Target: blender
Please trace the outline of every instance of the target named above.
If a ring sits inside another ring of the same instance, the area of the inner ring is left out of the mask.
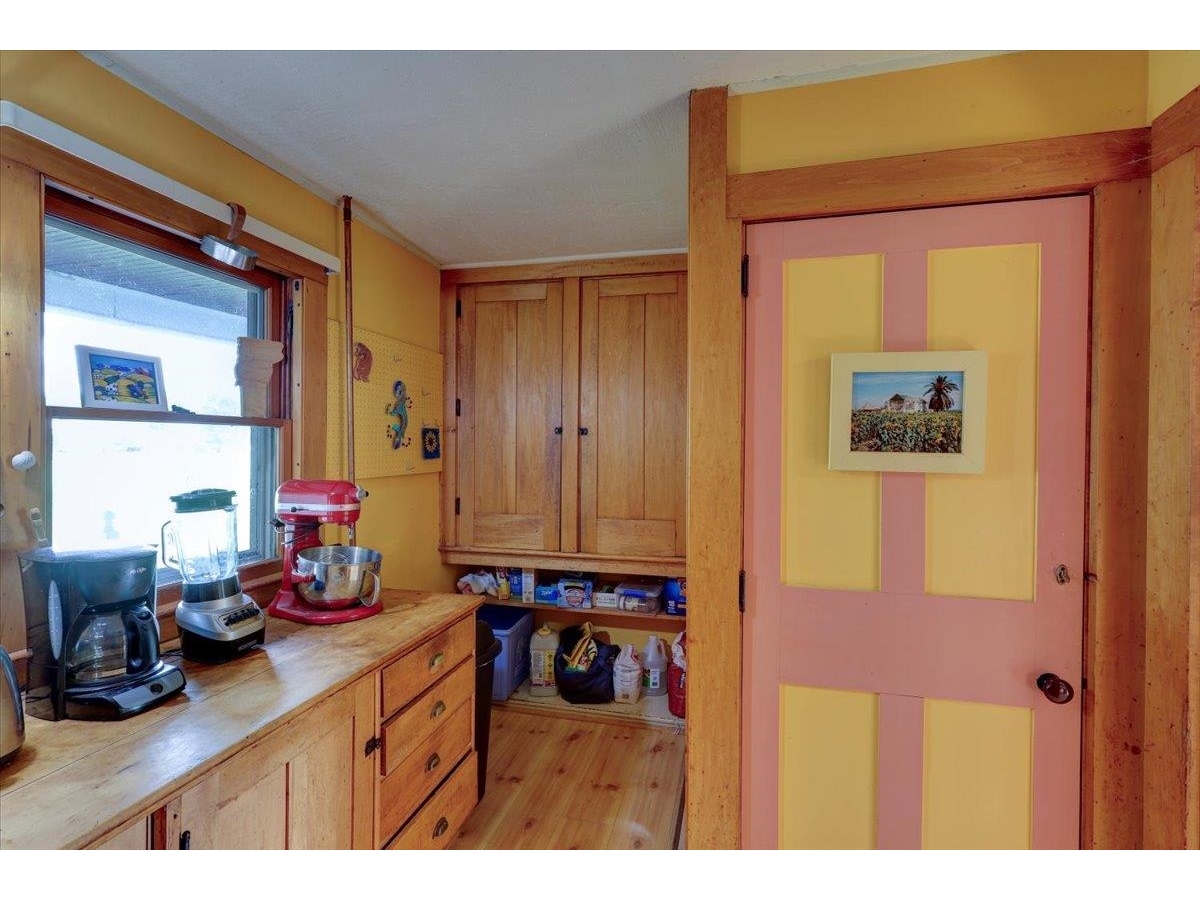
[[[164,563],[180,572],[183,582],[181,600],[176,609],[176,622],[179,629],[183,656],[188,659],[206,662],[223,662],[264,642],[266,618],[256,603],[241,592],[237,571],[239,561],[236,521],[235,491],[207,488],[169,497],[175,505],[175,517],[162,527],[162,556]]]

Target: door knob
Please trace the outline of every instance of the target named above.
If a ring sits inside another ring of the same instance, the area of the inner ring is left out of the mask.
[[[1040,675],[1035,683],[1047,699],[1056,704],[1067,704],[1074,698],[1074,690],[1070,683],[1062,679],[1054,673],[1047,672]]]

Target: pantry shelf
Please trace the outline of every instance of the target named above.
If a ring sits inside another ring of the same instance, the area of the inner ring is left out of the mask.
[[[673,715],[669,712],[667,695],[642,696],[636,704],[611,703],[597,704],[571,704],[557,695],[550,697],[534,697],[529,694],[529,681],[525,680],[506,701],[494,701],[492,706],[540,714],[588,720],[615,721],[682,730],[686,721]]]
[[[548,604],[530,604],[515,600],[499,600],[489,596],[485,602],[490,605],[513,606],[544,615],[534,617],[546,620],[574,622],[588,621],[597,626],[624,627],[635,628],[660,627],[664,630],[683,631],[686,624],[686,616],[661,613],[652,614],[609,608],[577,608],[553,606]]]
[[[547,570],[578,571],[611,574],[681,577],[686,576],[686,559],[682,557],[628,557],[573,553],[533,552],[463,547],[444,547],[440,548],[443,563],[450,565],[463,565],[493,567],[532,568]]]

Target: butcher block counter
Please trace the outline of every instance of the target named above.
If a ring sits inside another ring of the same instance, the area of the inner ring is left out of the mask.
[[[0,771],[0,848],[384,847],[438,847],[449,842],[475,801],[473,736],[462,724],[473,717],[474,642],[478,597],[383,589],[383,613],[360,621],[330,626],[305,625],[268,617],[265,646],[219,666],[166,657],[188,677],[183,694],[124,721],[43,720],[27,716],[26,743],[16,759]],[[385,764],[385,736],[399,733]],[[402,791],[389,789],[389,772]]]

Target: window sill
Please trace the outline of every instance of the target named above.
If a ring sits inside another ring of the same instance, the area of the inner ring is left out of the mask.
[[[180,424],[209,424],[239,426],[284,427],[289,424],[291,420],[265,417],[227,416],[131,409],[111,409],[53,406],[47,406],[46,411],[47,418],[55,419],[137,421]]]

